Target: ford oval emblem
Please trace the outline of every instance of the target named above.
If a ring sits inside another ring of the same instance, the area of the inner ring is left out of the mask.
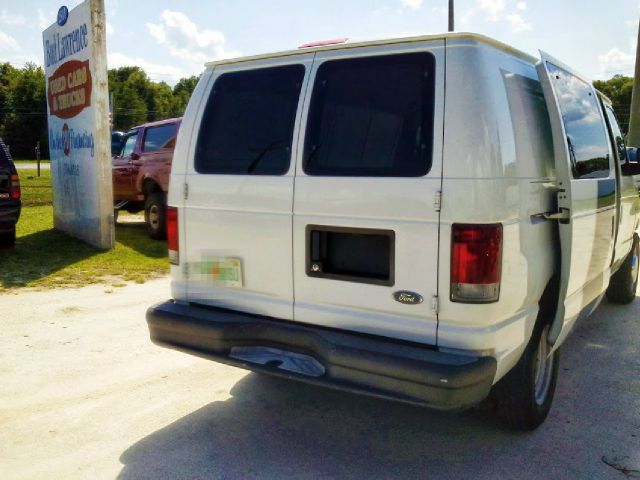
[[[60,26],[64,26],[66,23],[68,19],[69,12],[67,7],[65,6],[61,6],[58,11],[57,18],[57,24]]]
[[[394,293],[393,296],[395,300],[401,303],[409,305],[415,305],[423,303],[423,297],[417,293],[409,291],[403,290]]]

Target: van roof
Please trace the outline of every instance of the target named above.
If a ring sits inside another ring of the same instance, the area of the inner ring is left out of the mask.
[[[322,45],[311,47],[300,48],[293,50],[235,58],[225,59],[209,62],[205,64],[208,67],[266,59],[299,55],[324,51],[339,50],[384,45],[419,42],[447,39],[468,39],[473,40],[487,44],[520,58],[528,62],[535,64],[539,59],[504,43],[483,35],[472,33],[462,32],[460,33],[447,33],[398,38],[394,38],[350,43],[346,42],[334,44]]]

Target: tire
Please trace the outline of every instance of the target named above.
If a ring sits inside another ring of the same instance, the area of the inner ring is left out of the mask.
[[[166,238],[166,195],[161,192],[156,192],[148,195],[145,201],[145,222],[148,234],[151,238],[161,240]]]
[[[611,277],[609,286],[606,292],[606,295],[610,302],[621,304],[629,304],[635,299],[638,282],[639,258],[639,246],[638,237],[634,237],[633,245],[631,251],[618,271]]]
[[[518,363],[513,368],[495,387],[495,395],[498,401],[500,415],[511,428],[518,430],[531,431],[537,428],[546,418],[550,410],[556,387],[560,356],[558,349],[547,359],[550,347],[547,342],[547,337],[550,326],[539,321],[528,344]]]
[[[10,248],[14,246],[16,241],[16,231],[15,226],[11,230],[0,233],[0,248]]]

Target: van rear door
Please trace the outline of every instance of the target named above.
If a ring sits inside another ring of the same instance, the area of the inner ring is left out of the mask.
[[[293,318],[292,251],[292,218],[295,142],[301,109],[300,96],[312,62],[312,55],[304,54],[284,58],[215,66],[208,90],[198,132],[194,132],[194,153],[188,163],[185,180],[183,220],[185,244],[180,252],[186,286],[186,295],[189,302],[228,308],[240,311],[287,319]]]
[[[604,120],[596,92],[589,81],[584,79],[565,65],[542,52],[542,60],[537,67],[549,112],[553,133],[554,151],[558,191],[557,198],[558,210],[555,214],[559,224],[561,249],[560,290],[557,312],[548,340],[557,347],[567,335],[581,312],[588,313],[588,307],[604,292],[610,275],[610,265],[613,251],[616,203],[616,184],[613,160]]]
[[[444,97],[444,41],[317,52],[303,118],[304,130],[301,134],[295,188],[293,232],[294,258],[295,321],[434,344],[436,340],[437,318],[436,310],[439,213],[438,202],[441,185],[442,132]]]

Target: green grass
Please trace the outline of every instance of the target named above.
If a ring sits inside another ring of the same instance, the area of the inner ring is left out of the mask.
[[[35,171],[23,170],[21,174],[23,205],[22,214],[17,226],[17,241],[14,249],[0,250],[0,292],[25,287],[45,288],[66,287],[77,287],[94,283],[104,283],[120,287],[123,281],[141,282],[167,274],[169,269],[166,242],[152,240],[147,235],[142,216],[128,216],[127,221],[116,224],[116,247],[108,251],[100,250],[61,232],[53,229],[53,209],[51,205],[51,193],[49,172],[39,178],[35,176]]]
[[[41,176],[37,177],[37,170],[33,169],[21,169],[19,172],[22,194],[22,202],[25,207],[31,206],[52,205],[51,170],[41,170]]]

